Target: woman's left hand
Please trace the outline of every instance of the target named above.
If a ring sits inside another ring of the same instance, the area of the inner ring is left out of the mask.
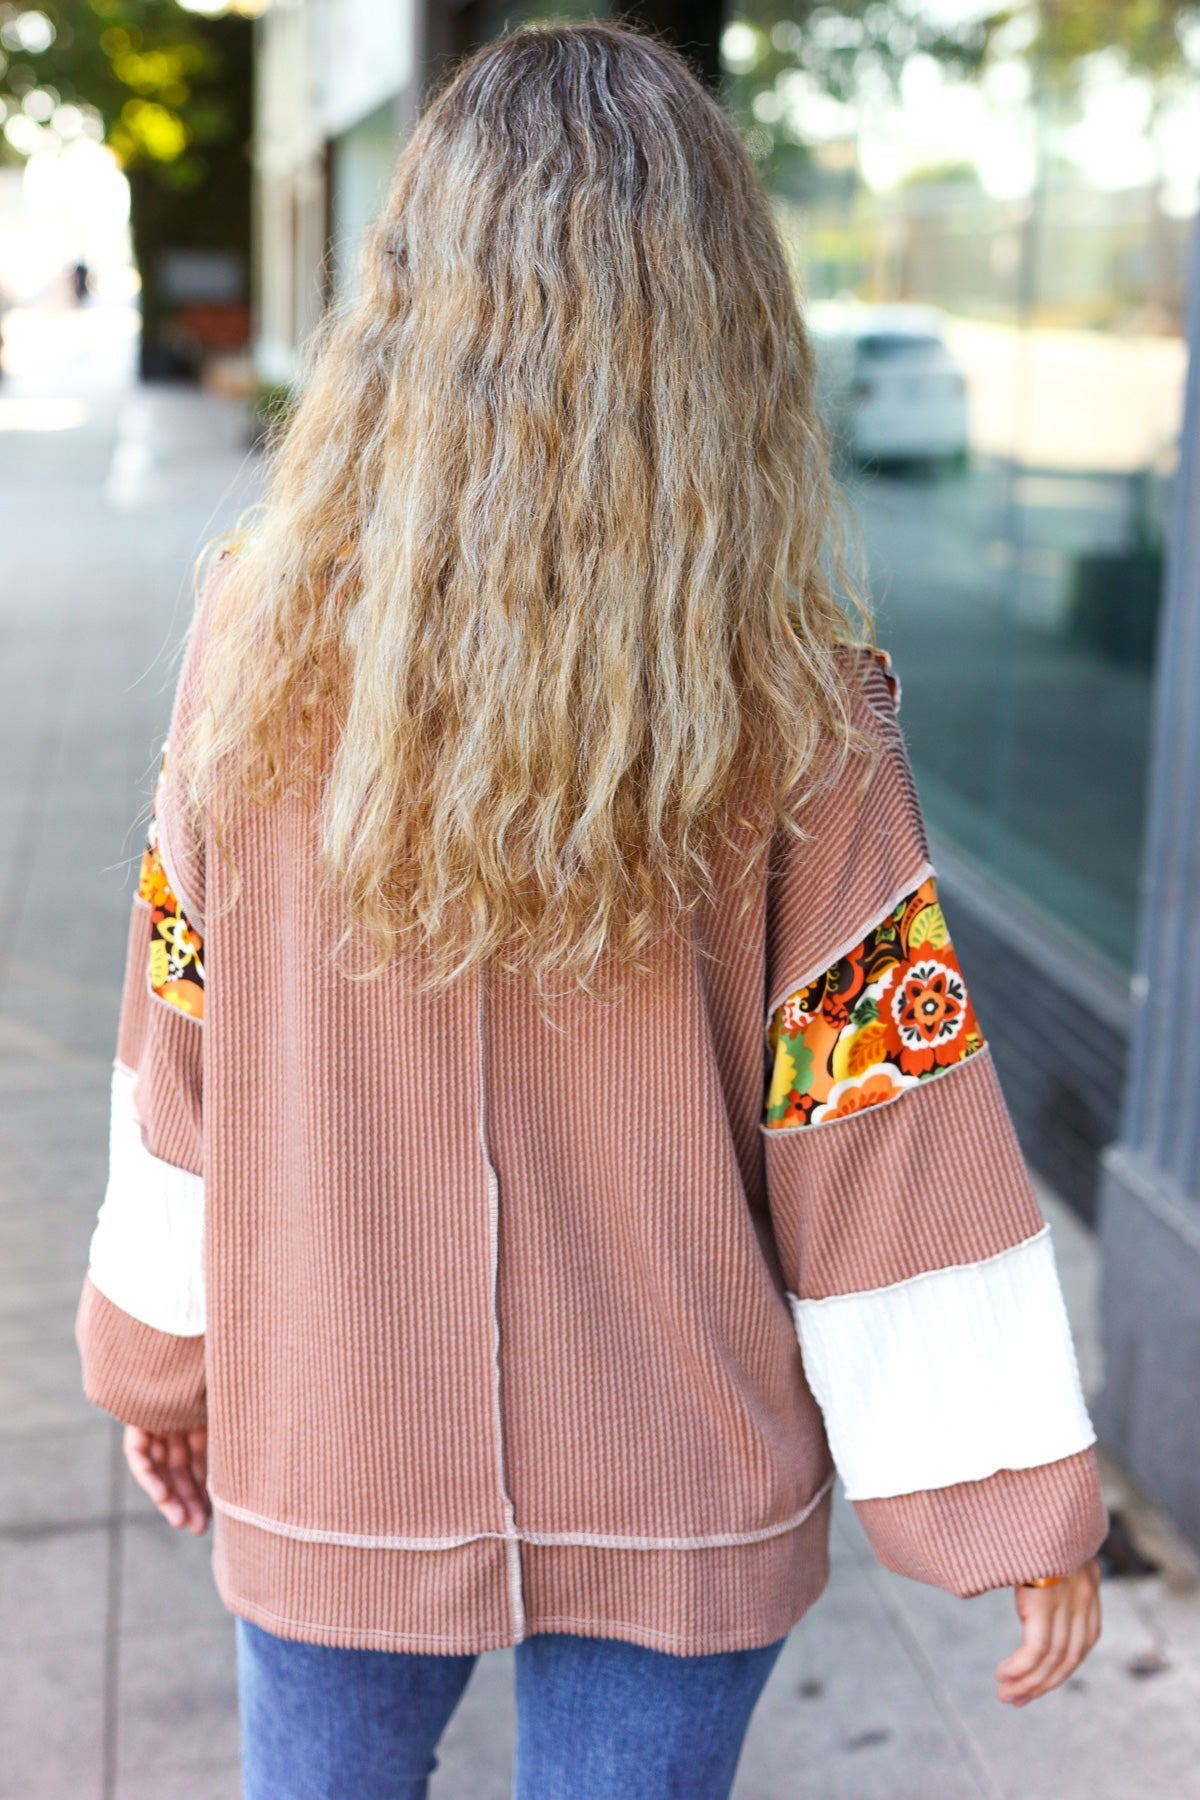
[[[168,1522],[178,1528],[186,1525],[197,1536],[205,1531],[212,1508],[206,1485],[206,1428],[156,1434],[133,1426],[125,1426],[123,1440],[124,1455],[138,1485],[147,1492]]]
[[[1099,1590],[1101,1574],[1099,1563],[1093,1557],[1068,1577],[1049,1587],[1018,1586],[1013,1590],[1024,1633],[1023,1645],[995,1668],[999,1701],[1020,1707],[1062,1683],[1079,1666],[1099,1638],[1101,1625]]]

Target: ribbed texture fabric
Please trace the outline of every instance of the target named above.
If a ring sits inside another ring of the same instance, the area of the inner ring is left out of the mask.
[[[217,1512],[214,1516],[213,1572],[218,1591],[228,1608],[281,1636],[334,1645],[460,1654],[501,1647],[513,1641],[506,1544],[489,1538],[435,1551],[391,1551],[306,1543],[253,1527]]]
[[[824,1126],[762,1132],[770,1190],[789,1202],[774,1208],[778,1243],[789,1288],[805,1299],[881,1287],[930,1270],[990,1256],[1031,1236],[1044,1223],[999,1086],[988,1049],[902,1093],[898,1099]]]
[[[150,906],[135,896],[132,902],[117,1047],[117,1064],[137,1075],[131,1096],[148,1152],[191,1173],[201,1174],[203,1163],[201,1095],[202,1083],[203,1028],[200,1023],[152,994],[148,981],[148,945],[151,928]]]
[[[318,904],[314,808],[297,794],[237,822],[228,845],[242,888],[234,905],[227,862],[188,839],[169,756],[158,827],[193,920],[205,922],[205,1021],[171,1020],[128,990],[124,1027],[150,1144],[187,1146],[189,1119],[199,1125],[205,1197],[206,1372],[215,1574],[227,1605],[284,1635],[331,1643],[482,1650],[543,1628],[593,1632],[694,1654],[772,1641],[800,1617],[824,1584],[831,1461],[820,1410],[805,1380],[780,1254],[828,1235],[808,1147],[764,1152],[765,1003],[869,926],[925,858],[920,822],[883,672],[866,656],[851,664],[853,708],[881,751],[864,793],[861,763],[850,763],[807,819],[815,835],[798,850],[778,836],[751,883],[737,887],[728,851],[716,860],[714,900],[695,914],[692,943],[676,943],[611,1006],[571,996],[542,1017],[521,981],[493,972],[437,996],[418,993],[418,966],[404,960],[370,983],[345,980],[330,960],[339,925]],[[1015,1168],[960,1160],[919,1167],[958,1075],[871,1116],[873,1191],[856,1222],[849,1204],[860,1121],[829,1128],[825,1180],[842,1223],[831,1234],[847,1268],[856,1231],[866,1268],[892,1269],[898,1231],[912,1261],[987,1252],[994,1191],[1019,1185]],[[121,1404],[142,1393],[137,1359],[161,1355],[153,1341],[133,1337]],[[883,1205],[889,1140],[893,1185],[913,1217],[901,1229]],[[199,627],[180,683],[171,735],[189,704]],[[914,1140],[904,1110],[916,1100],[929,1114]]]
[[[458,1654],[500,1647],[513,1642],[507,1546],[494,1539],[436,1551],[384,1551],[301,1543],[231,1520],[219,1511],[214,1517],[213,1571],[218,1590],[229,1608],[280,1635],[322,1643]],[[520,1574],[529,1629],[629,1639],[678,1654],[699,1654],[772,1642],[786,1633],[823,1591],[828,1578],[829,1499],[827,1495],[800,1528],[756,1545],[723,1550],[638,1552],[520,1544]]]
[[[910,766],[886,674],[876,658],[847,651],[852,662],[850,722],[878,750],[877,762],[870,772],[857,757],[818,789],[803,813],[803,841],[780,828],[772,861],[772,896],[767,919],[768,981],[764,1025],[777,1005],[852,948],[905,895],[913,891],[930,869],[928,844]]]
[[[193,1430],[205,1424],[205,1337],[179,1336],[155,1330],[119,1308],[85,1275],[75,1322],[75,1336],[81,1359],[84,1391],[89,1399],[124,1422],[154,1432]]]
[[[600,1551],[575,1547],[522,1546],[522,1564],[529,1614],[540,1630],[631,1639],[674,1654],[692,1654],[762,1645],[783,1637],[817,1599],[827,1584],[830,1498],[826,1496],[799,1529],[755,1545],[702,1551]]]
[[[1088,1450],[1037,1468],[1000,1472],[987,1480],[897,1497],[854,1502],[878,1559],[896,1572],[947,1589],[963,1597],[1041,1576],[1069,1574],[1099,1549],[1109,1529],[1093,1451]]]

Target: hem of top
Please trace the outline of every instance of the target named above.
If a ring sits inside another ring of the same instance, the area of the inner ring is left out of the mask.
[[[363,1639],[381,1640],[379,1647],[433,1654],[477,1654],[487,1650],[509,1648],[520,1640],[504,1632],[482,1634],[476,1650],[447,1650],[446,1646],[458,1643],[458,1638],[445,1634],[390,1631],[378,1628],[350,1626],[333,1626],[320,1621],[299,1619],[278,1613],[260,1603],[245,1598],[215,1577],[220,1599],[228,1611],[277,1635],[318,1634],[300,1641],[319,1642],[347,1648],[364,1647]]]
[[[519,1637],[510,1632],[469,1634],[469,1647],[446,1649],[447,1644],[461,1645],[461,1638],[442,1634],[390,1631],[371,1627],[339,1626],[279,1614],[259,1603],[243,1598],[230,1587],[217,1582],[219,1596],[227,1611],[277,1635],[317,1634],[298,1640],[360,1649],[367,1638],[380,1648],[429,1654],[476,1656],[495,1650],[511,1649],[537,1635],[559,1633],[590,1638],[615,1639],[678,1656],[715,1655],[767,1647],[783,1640],[824,1594],[828,1581],[828,1574],[815,1593],[807,1596],[782,1632],[772,1635],[757,1631],[693,1638],[677,1633],[661,1632],[635,1621],[579,1618],[553,1615],[536,1621]]]
[[[554,1632],[593,1638],[616,1638],[669,1654],[688,1656],[720,1654],[772,1645],[784,1639],[825,1593],[831,1574],[827,1553],[815,1587],[806,1585],[803,1595],[783,1611],[787,1622],[781,1630],[759,1628],[697,1635],[659,1630],[640,1621],[549,1614],[521,1621],[521,1628],[449,1634],[396,1631],[367,1625],[335,1624],[286,1615],[240,1594],[215,1563],[213,1569],[215,1589],[227,1611],[275,1634],[347,1648],[372,1647],[449,1655],[478,1655],[493,1650],[515,1648],[529,1637]]]
[[[956,1074],[986,1056],[990,1059],[990,1041],[982,1039],[977,1048],[963,1056],[956,1062],[937,1069],[890,1094],[887,1099],[836,1117],[814,1123],[810,1120],[797,1125],[781,1125],[759,1120],[759,1131],[767,1138],[820,1132],[882,1110],[909,1095],[926,1088],[939,1079]]]
[[[790,978],[768,1005],[763,1026],[764,1036],[768,1035],[773,1014],[791,995],[805,988],[858,946],[868,934],[893,912],[900,903],[930,878],[936,879],[936,870],[926,853],[911,877],[898,887],[886,903],[876,909],[865,923],[813,966],[805,970],[796,978]]]
[[[402,1552],[431,1552],[460,1548],[479,1541],[497,1541],[517,1549],[523,1544],[533,1548],[590,1548],[613,1551],[688,1552],[757,1546],[802,1528],[833,1488],[838,1473],[833,1469],[799,1511],[783,1522],[745,1532],[672,1537],[661,1537],[583,1532],[547,1532],[518,1527],[508,1530],[484,1530],[434,1537],[407,1537],[351,1533],[304,1527],[258,1514],[209,1491],[214,1510],[240,1524],[297,1541],[322,1546]]]

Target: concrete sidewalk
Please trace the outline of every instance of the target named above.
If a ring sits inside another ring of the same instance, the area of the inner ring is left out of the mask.
[[[82,1399],[72,1326],[92,1222],[104,1187],[108,1092],[129,892],[140,845],[139,800],[148,793],[167,713],[194,552],[250,493],[239,414],[201,394],[124,387],[99,321],[51,344],[48,360],[0,386],[0,507],[5,555],[0,601],[0,1594],[0,1795],[17,1800],[234,1800],[238,1793],[233,1627],[211,1584],[210,1541],[171,1531],[132,1482],[120,1455],[120,1429]],[[1161,1575],[1106,1584],[1106,1636],[1071,1684],[1018,1714],[995,1702],[991,1669],[1018,1641],[1010,1593],[963,1603],[880,1570],[844,1500],[835,1507],[834,1572],[827,1594],[791,1636],[751,1725],[736,1800],[1001,1800],[1200,1800],[1200,1592],[1195,1561],[1112,1471],[1110,1499],[1132,1520],[1140,1544],[1164,1561]],[[512,1742],[511,1651],[483,1656],[442,1747],[434,1800],[498,1800],[507,1795]],[[1094,1380],[1094,1259],[1088,1234],[1046,1197],[1087,1375]]]

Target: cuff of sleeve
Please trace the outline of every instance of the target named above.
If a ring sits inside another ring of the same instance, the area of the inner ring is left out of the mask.
[[[1002,1470],[986,1478],[943,1488],[852,1502],[881,1564],[894,1571],[965,1597],[1042,1576],[1070,1574],[1099,1550],[1110,1525],[1102,1498],[1094,1447],[1058,1460],[1023,1470]]]
[[[152,1328],[116,1306],[86,1275],[75,1319],[75,1337],[82,1363],[84,1392],[90,1400],[123,1422],[154,1433],[202,1428],[206,1421],[205,1368],[205,1339],[203,1334],[179,1336]]]

